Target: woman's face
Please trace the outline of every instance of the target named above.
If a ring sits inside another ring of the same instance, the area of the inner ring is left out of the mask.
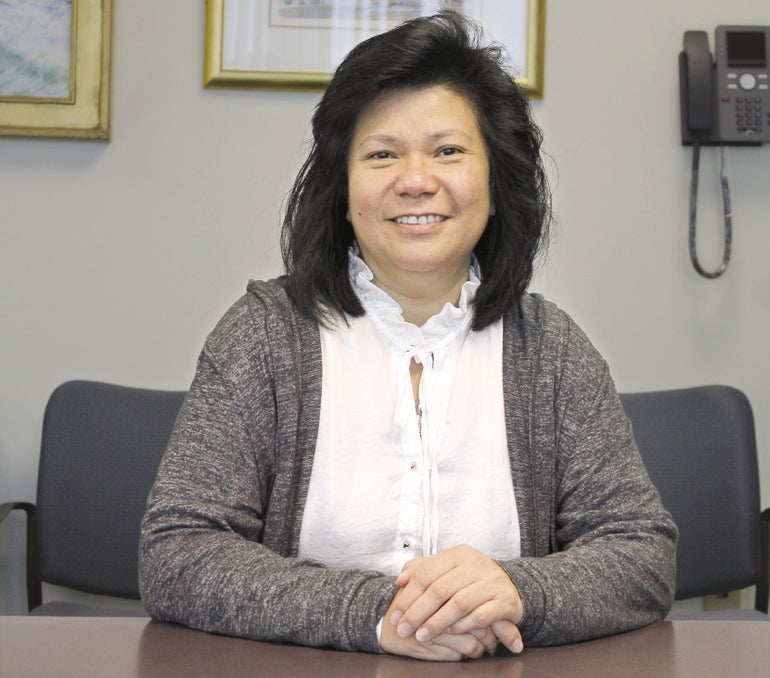
[[[367,106],[360,114],[354,129],[348,161],[349,219],[366,262],[373,271],[376,279],[394,289],[403,274],[424,273],[466,277],[473,250],[494,211],[489,191],[489,165],[486,147],[471,106],[466,98],[443,86],[432,86],[424,89],[398,91],[384,95]]]

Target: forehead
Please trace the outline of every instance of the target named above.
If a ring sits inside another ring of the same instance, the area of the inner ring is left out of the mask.
[[[353,133],[354,138],[359,138],[363,135],[371,132],[373,128],[404,127],[411,130],[415,124],[436,124],[463,125],[468,132],[480,132],[475,110],[470,100],[464,95],[451,88],[441,85],[417,88],[405,88],[384,92],[363,107],[357,117]]]

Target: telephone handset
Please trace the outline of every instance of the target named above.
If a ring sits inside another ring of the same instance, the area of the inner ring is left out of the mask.
[[[688,31],[684,33],[683,50],[679,56],[680,96],[680,116],[682,145],[693,147],[689,223],[689,248],[691,261],[698,274],[711,279],[721,276],[725,272],[730,258],[732,237],[732,219],[728,181],[726,175],[725,146],[758,146],[770,140],[770,26],[717,26],[715,34],[716,61],[712,60],[707,33],[703,31]],[[721,146],[721,184],[724,224],[724,247],[721,265],[713,271],[704,270],[697,257],[696,244],[696,224],[700,146]]]
[[[703,31],[688,31],[684,33],[684,48],[679,57],[682,144],[687,145],[757,145],[770,141],[770,26],[717,26],[715,34],[715,61],[712,60],[707,33]]]

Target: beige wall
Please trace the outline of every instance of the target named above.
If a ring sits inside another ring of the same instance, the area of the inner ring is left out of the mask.
[[[34,498],[41,417],[48,393],[64,379],[87,378],[151,387],[185,388],[206,333],[251,277],[269,277],[281,271],[276,237],[280,204],[301,159],[317,94],[202,90],[201,83],[204,2],[184,0],[115,2],[113,70],[113,139],[111,144],[0,138],[0,501]],[[735,228],[733,260],[725,278],[711,282],[696,276],[689,263],[686,245],[690,152],[678,144],[677,56],[685,28],[712,30],[719,23],[770,24],[767,0],[655,0],[633,3],[610,0],[550,0],[548,9],[545,99],[533,103],[551,159],[557,221],[552,252],[533,286],[568,309],[609,360],[621,391],[721,382],[744,388],[754,404],[759,439],[764,504],[770,504],[770,230],[770,148],[729,150]],[[19,612],[23,605],[21,565],[22,535],[18,519],[0,533],[0,613]],[[702,165],[700,217],[703,259],[709,266],[718,260],[720,239],[715,152],[706,150]]]

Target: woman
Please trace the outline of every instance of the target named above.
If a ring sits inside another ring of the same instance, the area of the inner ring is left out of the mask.
[[[676,530],[644,470],[606,365],[568,315],[526,290],[549,220],[547,185],[540,159],[540,135],[529,114],[527,100],[503,68],[500,50],[482,46],[473,26],[456,13],[413,20],[357,46],[338,68],[313,117],[314,145],[289,197],[282,236],[286,277],[251,284],[209,337],[150,497],[142,529],[140,576],[144,602],[153,617],[224,634],[434,659],[477,657],[503,646],[514,653],[529,645],[572,642],[641,626],[665,616],[673,597]]]

